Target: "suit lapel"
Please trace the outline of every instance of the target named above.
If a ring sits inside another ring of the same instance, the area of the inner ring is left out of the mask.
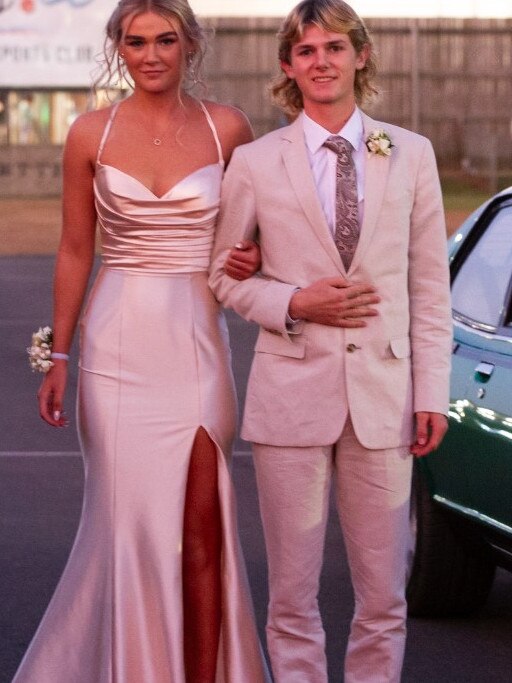
[[[358,244],[349,270],[350,274],[361,262],[364,254],[370,243],[377,224],[386,188],[391,161],[391,157],[380,156],[372,153],[367,157],[365,168],[364,195],[364,214]],[[369,134],[377,128],[382,128],[385,124],[380,124],[363,113],[363,124],[364,128],[363,139],[366,140]]]
[[[344,268],[327,223],[316,189],[312,172],[309,163],[301,118],[299,117],[296,121],[283,130],[282,141],[282,156],[289,179],[298,201],[312,228],[327,253],[340,271],[344,272]]]

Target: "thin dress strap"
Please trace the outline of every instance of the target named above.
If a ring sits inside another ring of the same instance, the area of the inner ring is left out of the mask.
[[[100,158],[105,144],[109,134],[120,103],[119,101],[113,105],[110,116],[105,127],[100,143],[98,150],[96,159],[96,163],[100,163]]]
[[[211,130],[216,144],[219,157],[219,164],[223,166],[224,164],[223,153],[222,148],[218,134],[215,125],[211,116],[205,105],[204,105],[202,101],[198,101],[204,113],[208,123]]]

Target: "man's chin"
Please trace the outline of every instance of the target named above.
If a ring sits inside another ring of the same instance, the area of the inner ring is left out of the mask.
[[[332,105],[336,104],[339,100],[339,98],[331,94],[324,94],[310,98],[311,103],[317,105]]]

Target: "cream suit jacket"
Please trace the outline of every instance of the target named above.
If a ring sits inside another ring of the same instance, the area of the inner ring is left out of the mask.
[[[236,149],[225,176],[209,283],[219,301],[260,326],[247,392],[242,431],[243,439],[271,445],[303,447],[336,443],[349,409],[357,437],[364,447],[375,449],[405,446],[413,442],[413,413],[417,411],[447,412],[452,334],[445,224],[441,193],[433,150],[428,140],[409,131],[373,120],[363,114],[365,137],[374,129],[384,128],[394,143],[390,157],[372,155],[366,160],[363,221],[358,244],[350,269],[346,273],[317,196],[307,154],[301,120]],[[286,316],[291,294],[321,278],[343,276],[354,282],[372,282],[381,298],[377,317],[367,318],[366,328],[344,329],[307,322],[299,323],[293,334],[286,330]],[[227,277],[222,268],[228,249],[240,239],[258,238],[263,261],[260,274],[242,282]]]

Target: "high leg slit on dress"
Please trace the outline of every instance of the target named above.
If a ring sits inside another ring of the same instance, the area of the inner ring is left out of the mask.
[[[192,172],[159,197],[130,175],[101,162],[101,155],[117,110],[114,106],[99,148],[94,183],[94,191],[102,245],[102,266],[93,287],[80,325],[80,368],[77,413],[85,471],[84,505],[78,532],[66,569],[13,683],[184,683],[182,567],[183,518],[189,463],[196,432],[203,427],[217,448],[218,486],[222,525],[222,616],[216,683],[264,683],[268,676],[262,659],[236,527],[236,509],[228,463],[236,419],[236,406],[227,331],[223,315],[206,282],[224,165],[218,135],[207,109],[201,104],[219,150],[219,161]]]

